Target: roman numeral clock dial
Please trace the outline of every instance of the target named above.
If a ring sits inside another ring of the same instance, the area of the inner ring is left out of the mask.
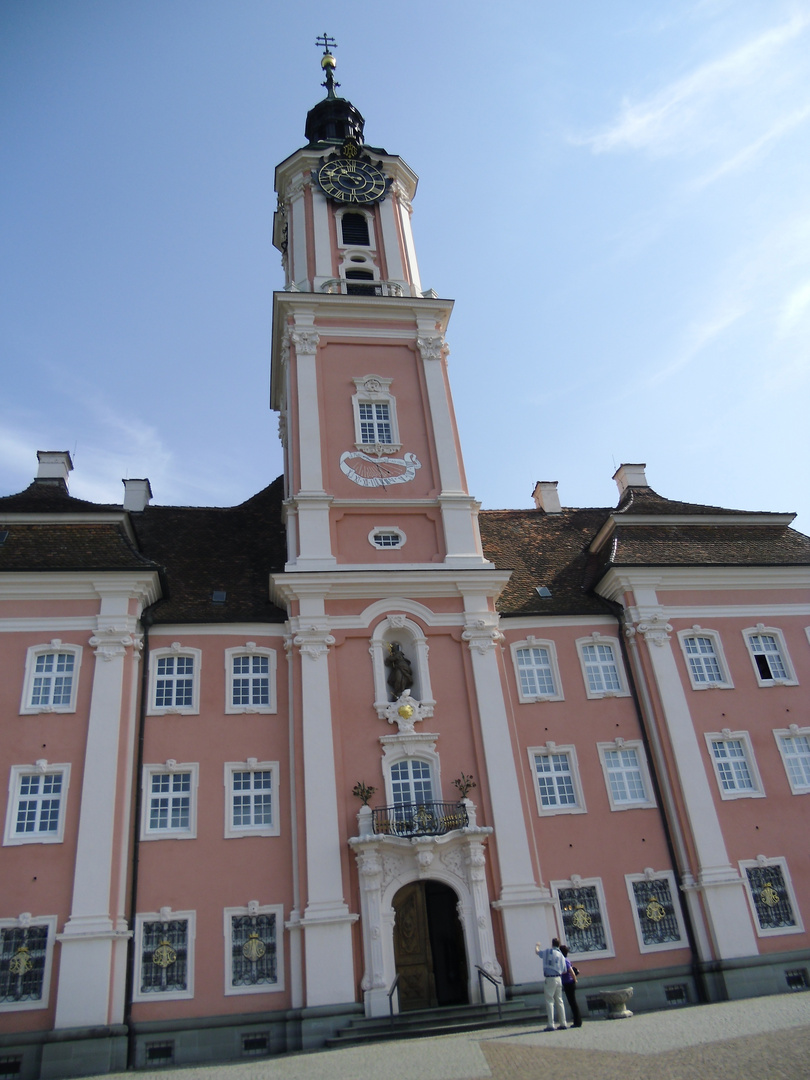
[[[328,197],[343,204],[369,204],[382,200],[390,183],[382,171],[369,162],[342,156],[326,161],[318,170],[316,174],[317,183]]]

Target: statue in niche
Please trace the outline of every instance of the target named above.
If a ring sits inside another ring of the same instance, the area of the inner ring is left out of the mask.
[[[414,681],[411,663],[402,651],[401,647],[398,642],[393,642],[389,647],[389,654],[385,659],[385,665],[391,669],[387,679],[387,683],[393,694],[394,700],[398,699],[406,690],[410,690],[414,686]]]

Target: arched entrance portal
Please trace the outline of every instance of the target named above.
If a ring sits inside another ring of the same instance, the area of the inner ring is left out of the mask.
[[[457,909],[458,897],[450,887],[436,880],[420,880],[404,885],[393,898],[394,916],[394,954],[396,970],[400,977],[399,1002],[402,1011],[468,1003],[468,973],[463,931]]]

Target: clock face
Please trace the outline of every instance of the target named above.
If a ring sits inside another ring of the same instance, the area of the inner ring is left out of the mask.
[[[329,160],[318,170],[317,177],[318,184],[327,196],[342,203],[370,204],[377,201],[385,195],[388,183],[384,174],[374,166],[366,162],[341,157]]]

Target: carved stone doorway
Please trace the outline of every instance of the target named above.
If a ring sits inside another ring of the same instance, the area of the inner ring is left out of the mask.
[[[430,1008],[468,1003],[468,973],[463,931],[457,909],[458,897],[449,886],[434,880],[419,880],[403,886],[394,897],[394,954],[396,970],[400,977],[399,1002],[402,1011]]]

